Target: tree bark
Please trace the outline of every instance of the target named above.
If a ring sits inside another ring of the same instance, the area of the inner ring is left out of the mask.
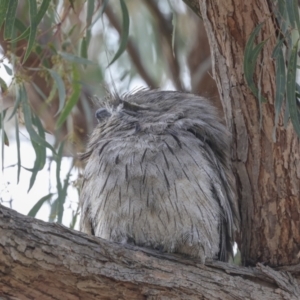
[[[260,265],[255,268],[246,268],[215,261],[211,261],[203,265],[194,260],[174,255],[162,254],[153,250],[122,245],[84,234],[53,223],[48,223],[25,216],[0,205],[0,299],[9,299],[126,299],[229,299],[300,299],[300,288],[297,280],[288,273],[279,272]]]
[[[229,128],[233,136],[233,151],[232,155],[235,167],[241,216],[241,229],[242,235],[239,244],[241,250],[243,262],[247,264],[254,264],[259,261],[274,266],[295,264],[299,263],[300,227],[300,204],[299,200],[300,174],[300,166],[299,161],[300,153],[299,140],[290,123],[285,129],[283,122],[283,113],[276,130],[276,142],[272,140],[275,116],[274,102],[275,86],[275,73],[272,52],[276,44],[276,26],[270,4],[267,0],[259,1],[251,0],[247,1],[231,0],[217,1],[199,0],[200,10],[207,31],[212,53],[214,76],[216,80],[223,105],[225,117]],[[258,42],[268,39],[260,56],[260,65],[257,66],[256,75],[257,80],[260,84],[262,95],[267,99],[267,103],[259,103],[246,84],[243,71],[243,62],[246,43],[251,33],[257,25],[264,22]]]

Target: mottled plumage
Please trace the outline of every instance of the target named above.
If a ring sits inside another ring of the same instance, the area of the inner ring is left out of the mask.
[[[81,156],[88,161],[84,173],[84,180],[80,198],[81,206],[81,231],[113,241],[127,243],[159,249],[163,251],[181,253],[196,257],[202,262],[207,258],[218,258],[225,261],[228,259],[228,253],[232,251],[233,235],[238,223],[238,215],[232,185],[229,157],[230,145],[228,132],[218,118],[215,110],[207,100],[198,96],[181,92],[143,90],[120,97],[111,97],[105,107],[98,110],[96,114],[99,123],[92,134],[86,152]]]

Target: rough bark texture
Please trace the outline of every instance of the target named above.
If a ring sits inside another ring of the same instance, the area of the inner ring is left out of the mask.
[[[164,255],[154,251],[135,247],[129,247],[93,237],[71,230],[56,224],[51,224],[21,215],[12,210],[0,206],[0,299],[102,299],[220,299],[224,300],[228,299],[299,299],[300,291],[297,279],[293,277],[288,273],[282,273],[260,265],[256,268],[246,268],[219,262],[208,262],[202,265],[193,260],[173,255]]]
[[[299,156],[300,152],[299,141],[291,125],[284,129],[282,115],[276,131],[276,143],[271,139],[274,127],[275,112],[274,108],[275,78],[274,63],[271,57],[276,42],[275,27],[269,5],[266,0],[260,1],[251,0],[247,1],[231,0],[217,1],[199,0],[201,14],[207,31],[212,52],[214,74],[223,103],[224,111],[228,126],[233,134],[233,158],[235,162],[236,173],[242,221],[242,235],[239,243],[244,263],[251,264],[258,262],[263,262],[273,266],[295,264],[299,262],[300,226],[300,204],[299,200],[300,174]],[[268,39],[260,57],[260,63],[257,69],[257,78],[261,78],[261,90],[267,101],[261,105],[262,118],[260,127],[260,105],[247,86],[243,72],[243,61],[245,46],[250,34],[257,25],[263,21],[264,25],[260,33],[258,42]]]

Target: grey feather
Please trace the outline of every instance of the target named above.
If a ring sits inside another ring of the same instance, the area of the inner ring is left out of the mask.
[[[195,95],[170,91],[142,90],[132,94],[128,94],[123,97],[111,97],[105,108],[99,109],[97,115],[99,123],[92,134],[86,151],[82,156],[87,162],[84,174],[84,181],[80,197],[81,213],[81,231],[113,241],[160,249],[167,252],[175,252],[197,257],[202,263],[207,258],[218,258],[224,261],[228,260],[228,255],[232,250],[234,232],[238,229],[239,219],[234,191],[229,157],[230,149],[230,137],[225,127],[220,121],[215,110],[207,100]]]

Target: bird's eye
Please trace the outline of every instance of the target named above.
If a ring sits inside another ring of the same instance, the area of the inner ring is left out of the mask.
[[[101,108],[97,110],[95,115],[98,121],[98,122],[102,122],[111,116],[111,113],[105,108]]]

